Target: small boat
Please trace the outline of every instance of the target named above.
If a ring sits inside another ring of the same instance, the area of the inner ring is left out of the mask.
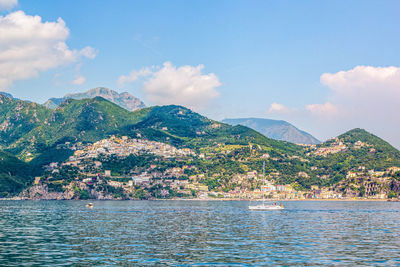
[[[250,205],[248,206],[249,210],[283,210],[284,208],[285,207],[281,204],[275,204],[277,203],[269,204],[265,204],[264,190],[265,178],[265,161],[263,164],[263,185],[262,189],[263,195],[262,194],[263,198],[262,204],[256,205]]]
[[[274,204],[270,205],[266,205],[263,203],[264,204],[249,206],[250,211],[251,210],[283,210],[284,208],[284,207],[281,203],[280,205]]]
[[[94,207],[93,203],[89,203],[85,206],[88,208],[92,208],[91,209]]]

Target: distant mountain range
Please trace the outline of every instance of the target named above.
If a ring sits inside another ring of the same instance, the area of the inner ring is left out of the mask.
[[[108,88],[101,87],[97,87],[89,90],[87,92],[81,93],[68,94],[61,98],[51,98],[43,104],[46,108],[54,109],[67,99],[74,99],[78,100],[88,98],[93,98],[99,96],[112,102],[116,104],[125,109],[132,111],[145,107],[145,104],[139,99],[133,96],[127,92],[119,93],[115,91]]]
[[[297,128],[293,125],[285,121],[281,120],[277,120],[258,118],[246,118],[228,119],[223,119],[223,122],[232,125],[237,125],[239,124],[253,129],[257,131],[270,138],[278,140],[285,141],[297,144],[317,144],[321,142],[310,134]]]

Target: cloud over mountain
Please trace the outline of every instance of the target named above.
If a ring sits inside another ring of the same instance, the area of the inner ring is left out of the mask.
[[[143,84],[143,90],[148,100],[153,103],[161,105],[176,104],[186,106],[196,110],[204,108],[213,99],[219,96],[219,92],[215,89],[222,84],[214,73],[203,74],[204,65],[192,66],[188,65],[177,67],[169,62],[165,62],[162,67],[157,67],[145,68],[132,71],[128,76],[121,76],[118,80],[119,84],[121,85],[138,80],[141,77],[145,77]]]
[[[273,114],[287,114],[291,112],[291,109],[282,104],[276,103],[275,102],[271,104],[268,110],[268,113]]]
[[[400,146],[400,141],[396,137],[400,136],[400,126],[398,123],[398,115],[400,112],[400,68],[395,66],[385,67],[363,66],[357,66],[352,69],[339,71],[335,73],[325,73],[321,75],[320,80],[321,84],[326,86],[329,90],[329,95],[324,103],[315,103],[306,105],[295,112],[286,112],[289,110],[296,110],[293,108],[274,103],[270,106],[269,113],[274,114],[278,114],[287,119],[295,120],[300,126],[323,134],[325,138],[339,129],[344,130],[357,127],[369,129],[386,138],[398,147]]]

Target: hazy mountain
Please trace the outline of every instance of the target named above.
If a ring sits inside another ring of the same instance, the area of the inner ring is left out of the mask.
[[[93,98],[99,96],[112,102],[120,106],[121,107],[131,111],[146,107],[145,106],[144,103],[139,99],[126,92],[121,93],[117,93],[116,91],[106,88],[102,87],[97,87],[99,88],[94,88],[87,91],[88,92],[80,93],[68,94],[61,98],[51,98],[43,104],[46,108],[54,109],[67,99],[76,99],[78,100],[88,98]]]
[[[281,120],[276,120],[257,118],[238,118],[236,119],[224,119],[223,122],[233,125],[243,125],[253,129],[261,133],[270,138],[278,140],[290,142],[298,144],[316,144],[320,143],[320,141],[307,132],[300,130],[291,124],[285,121]]]

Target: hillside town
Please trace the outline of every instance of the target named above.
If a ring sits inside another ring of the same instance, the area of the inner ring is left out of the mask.
[[[144,153],[149,153],[166,158],[181,156],[195,155],[189,148],[178,149],[168,144],[164,143],[146,140],[141,138],[140,134],[138,134],[138,138],[131,139],[126,136],[118,137],[112,136],[109,138],[98,141],[93,144],[85,146],[71,146],[72,149],[75,150],[74,155],[64,164],[71,165],[79,165],[81,160],[89,158],[96,158],[101,155],[115,155],[123,157],[129,156],[130,154],[137,155]],[[71,144],[67,143],[64,145],[67,146]]]
[[[147,140],[139,137],[135,138],[112,136],[91,144],[71,144],[67,142],[61,146],[74,150],[73,155],[66,161],[62,163],[53,162],[45,166],[46,172],[45,176],[35,178],[34,185],[23,192],[19,197],[31,199],[69,199],[87,197],[99,199],[134,199],[169,198],[225,199],[229,200],[250,199],[261,199],[263,196],[268,199],[293,200],[300,199],[387,199],[393,187],[400,191],[400,182],[396,182],[391,178],[393,174],[400,172],[400,167],[391,167],[385,170],[378,171],[361,166],[355,171],[349,171],[344,179],[333,186],[321,187],[314,185],[307,190],[302,189],[297,182],[289,184],[279,184],[280,172],[276,170],[267,172],[263,180],[262,174],[254,170],[250,170],[246,173],[233,174],[229,179],[232,187],[223,189],[207,184],[208,174],[202,172],[195,166],[187,164],[187,160],[202,157],[186,147],[179,149],[169,144]],[[131,156],[150,155],[154,155],[154,162],[141,168],[135,167],[122,174],[107,168],[101,158],[114,157],[121,159]],[[348,147],[337,139],[328,148],[313,148],[315,155],[325,155],[346,149]],[[175,163],[165,167],[161,166],[161,159],[168,159]],[[261,159],[277,161],[277,158],[272,158],[267,154],[262,154]],[[305,172],[298,172],[297,177],[309,178],[309,174]],[[356,142],[355,147],[368,147],[368,143]],[[307,162],[306,158],[294,157],[302,162]],[[215,173],[211,178],[220,179],[219,175]],[[312,167],[313,171],[318,168]]]
[[[335,154],[340,152],[345,151],[351,148],[354,149],[369,148],[369,153],[373,153],[376,151],[375,150],[370,144],[363,142],[359,140],[353,144],[347,144],[342,140],[336,137],[327,141],[329,145],[325,146],[309,145],[303,145],[308,148],[309,152],[307,155],[321,156],[326,157],[331,154]]]

